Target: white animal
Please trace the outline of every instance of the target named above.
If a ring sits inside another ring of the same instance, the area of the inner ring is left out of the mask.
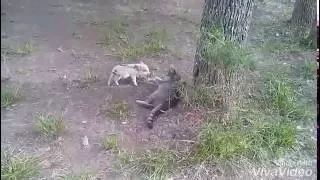
[[[146,79],[151,76],[151,74],[149,68],[144,62],[140,61],[140,63],[134,64],[125,64],[117,65],[113,68],[108,81],[108,86],[110,86],[112,81],[118,86],[120,86],[119,85],[118,81],[122,79],[126,79],[130,77],[134,85],[134,86],[138,86],[137,83],[137,78],[142,79]]]

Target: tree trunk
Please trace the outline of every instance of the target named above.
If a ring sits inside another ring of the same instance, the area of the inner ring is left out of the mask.
[[[246,39],[251,19],[254,0],[223,0],[219,1],[215,0],[205,0],[202,16],[201,25],[201,35],[199,40],[198,40],[196,52],[193,72],[194,84],[198,82],[198,77],[202,76],[210,83],[214,84],[215,78],[216,80],[215,70],[210,69],[208,65],[208,60],[204,59],[202,56],[204,50],[203,43],[206,37],[204,31],[213,27],[220,28],[223,32],[225,40],[230,40],[239,43],[243,42]]]
[[[294,27],[298,28],[298,32],[299,32],[298,36],[307,36],[310,32],[312,28],[317,11],[317,0],[296,0],[294,7],[293,14],[292,12],[291,22]]]
[[[317,45],[317,37],[318,39],[317,33],[318,35],[317,31],[318,27],[317,29],[317,22],[316,17],[313,22],[309,33],[307,38],[306,39],[306,40],[308,44],[307,44],[308,46],[316,49]]]

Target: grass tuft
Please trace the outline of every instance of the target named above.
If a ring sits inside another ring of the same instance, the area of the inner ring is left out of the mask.
[[[97,82],[98,81],[98,77],[94,72],[92,68],[93,67],[89,67],[86,71],[86,75],[85,80],[89,82]]]
[[[245,48],[240,46],[229,40],[225,40],[224,36],[221,30],[214,28],[207,29],[203,29],[202,33],[203,45],[202,58],[208,60],[208,66],[212,68],[216,68],[216,66],[224,69],[229,71],[239,67],[254,68],[254,63],[251,58],[249,50]]]
[[[298,74],[299,72],[300,77],[305,79],[308,80],[314,80],[316,77],[317,63],[314,61],[302,61],[304,62],[300,62],[297,66],[297,67],[293,68],[295,69]]]
[[[118,120],[122,121],[128,118],[130,114],[128,103],[125,101],[120,101],[122,102],[117,102],[113,104],[110,105],[112,106],[105,106],[107,115],[111,115],[112,118],[116,118]]]
[[[143,43],[138,44],[133,41],[133,37],[130,37],[128,31],[129,25],[121,17],[115,20],[108,23],[108,27],[106,30],[103,42],[107,47],[113,47],[122,58],[123,61],[128,58],[135,58],[144,56],[157,55],[162,52],[168,49],[165,44],[167,43],[167,33],[165,29],[155,30],[151,31],[145,35],[145,38]]]
[[[205,108],[207,109],[214,108],[215,104],[215,100],[213,92],[211,87],[207,87],[202,85],[195,87],[190,86],[186,85],[188,86],[181,86],[180,92],[181,92],[185,105],[186,105],[193,108]]]
[[[35,122],[36,130],[41,133],[48,136],[49,135],[57,135],[65,130],[66,126],[65,128],[64,120],[62,116],[57,117],[53,115],[49,114],[45,115],[41,114],[40,113],[37,117]]]
[[[63,178],[65,180],[90,180],[93,178],[87,173],[82,173],[79,175],[69,175]]]
[[[120,163],[122,167],[133,172],[134,173],[145,176],[146,179],[155,180],[160,180],[167,179],[168,175],[173,172],[177,164],[177,155],[172,152],[166,151],[153,151],[155,152],[133,153],[128,153],[120,157]]]
[[[13,92],[11,91],[13,90],[3,87],[1,87],[1,108],[5,108],[13,104],[18,101],[21,96],[20,97],[20,93],[18,89]]]
[[[36,177],[39,173],[39,168],[36,162],[33,158],[22,156],[24,155],[14,155],[12,152],[6,151],[1,150],[1,179],[4,180],[13,180],[26,179],[30,179]]]
[[[104,146],[105,150],[107,150],[116,151],[118,148],[118,141],[116,136],[114,135],[109,135],[105,137],[104,142]]]
[[[287,77],[281,74],[277,73],[278,74],[271,74],[271,75],[268,81],[267,88],[268,92],[268,96],[270,99],[271,103],[281,116],[284,116],[289,114],[294,108],[296,99],[295,96],[295,92],[292,86]]]
[[[21,56],[25,56],[31,54],[33,51],[33,45],[30,43],[29,42],[22,44],[18,44],[17,46],[13,48],[14,47],[1,47],[1,53],[4,55],[10,55]]]
[[[194,156],[197,160],[201,161],[213,159],[221,160],[225,161],[244,156],[252,160],[264,160],[272,158],[276,158],[295,147],[296,139],[296,132],[295,128],[292,124],[278,121],[274,122],[261,122],[245,127],[241,124],[236,123],[227,125],[228,126],[208,124],[202,131],[199,146],[195,149]]]

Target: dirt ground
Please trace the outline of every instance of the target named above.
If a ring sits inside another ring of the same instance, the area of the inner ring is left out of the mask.
[[[169,48],[182,54],[181,58],[166,54],[135,59],[131,62],[137,62],[142,60],[151,67],[156,68],[155,75],[162,75],[170,64],[174,64],[187,80],[191,75],[197,34],[200,21],[203,1],[193,0],[159,0],[155,1],[145,0],[94,0],[90,1],[78,0],[24,0],[1,0],[1,38],[2,44],[15,44],[29,42],[34,46],[31,54],[23,57],[11,57],[5,64],[1,60],[1,77],[9,76],[10,80],[5,84],[11,87],[19,87],[24,98],[13,106],[1,111],[1,148],[12,147],[25,153],[41,155],[42,166],[41,177],[49,179],[55,179],[70,174],[78,174],[84,171],[95,172],[96,178],[107,179],[115,179],[126,178],[116,174],[112,168],[115,158],[113,154],[104,150],[103,145],[103,140],[107,134],[116,134],[120,140],[120,147],[127,150],[142,151],[157,147],[165,147],[169,144],[178,140],[191,140],[196,137],[196,125],[185,118],[186,112],[180,106],[158,118],[152,130],[148,129],[143,120],[147,111],[134,105],[135,99],[142,98],[149,94],[155,87],[145,83],[140,82],[139,86],[126,85],[107,87],[109,73],[113,66],[119,63],[119,57],[107,55],[114,52],[110,49],[101,47],[98,43],[102,39],[106,26],[102,23],[113,19],[118,16],[127,16],[131,33],[140,34],[154,28],[165,28],[169,35]],[[52,140],[37,134],[34,129],[35,118],[38,112],[59,114],[63,113],[67,128],[67,132],[57,139]],[[114,121],[100,112],[102,106],[124,99],[130,106],[130,116],[124,123]],[[98,82],[91,82],[86,88],[77,82],[85,79],[89,67],[98,78]],[[265,9],[257,9],[254,14],[255,22],[272,15]],[[249,36],[249,42],[255,42],[259,37],[251,36],[259,31],[259,27],[252,27]],[[284,5],[279,3],[271,7],[266,7],[275,12],[281,12]],[[89,149],[83,149],[81,140],[84,136],[88,137],[90,145]],[[74,37],[75,32],[80,38]]]
[[[178,139],[189,139],[194,135],[191,123],[184,121],[184,114],[176,111],[169,112],[159,118],[155,124],[155,128],[151,130],[147,128],[143,120],[147,111],[137,107],[134,103],[135,99],[142,98],[152,91],[155,87],[142,83],[137,88],[130,85],[123,85],[119,87],[107,87],[108,76],[113,66],[119,63],[119,57],[104,56],[111,53],[109,49],[103,48],[96,43],[102,40],[105,26],[101,25],[104,21],[113,20],[116,16],[127,15],[134,32],[151,27],[165,26],[171,34],[177,48],[184,52],[185,57],[181,60],[168,55],[140,58],[131,62],[142,60],[150,66],[158,68],[157,74],[163,73],[168,63],[176,65],[179,71],[188,72],[192,70],[192,55],[194,51],[195,40],[192,35],[196,28],[194,22],[198,22],[201,14],[201,3],[194,1],[125,1],[54,1],[44,0],[18,1],[1,1],[1,26],[2,44],[9,44],[29,42],[35,47],[31,55],[24,57],[14,57],[6,62],[7,69],[1,64],[1,76],[11,76],[8,85],[12,87],[20,87],[23,100],[1,113],[1,147],[12,146],[22,151],[47,156],[42,160],[51,162],[49,167],[45,167],[43,173],[44,177],[56,178],[67,174],[79,174],[85,170],[94,171],[98,174],[105,172],[114,161],[112,153],[107,154],[103,147],[103,140],[107,134],[116,134],[121,140],[121,148],[132,150],[144,150],[166,144],[162,142]],[[59,114],[63,113],[67,127],[67,132],[57,142],[38,136],[34,130],[34,120],[38,112]],[[126,124],[114,122],[103,113],[99,113],[102,105],[125,99],[129,105],[131,115]],[[92,83],[87,87],[78,86],[73,80],[83,80],[90,66],[93,71],[100,81]],[[90,146],[90,150],[84,150],[81,138],[88,136]],[[74,38],[73,32],[79,34],[82,38]],[[57,50],[60,46],[63,52]],[[185,11],[192,8],[190,12]],[[144,9],[143,13],[138,11]]]

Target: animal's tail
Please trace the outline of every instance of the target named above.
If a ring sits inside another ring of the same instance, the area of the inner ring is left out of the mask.
[[[153,123],[156,116],[160,113],[162,108],[162,104],[159,105],[154,108],[153,109],[149,115],[147,119],[147,124],[148,128],[152,129],[153,127]]]

